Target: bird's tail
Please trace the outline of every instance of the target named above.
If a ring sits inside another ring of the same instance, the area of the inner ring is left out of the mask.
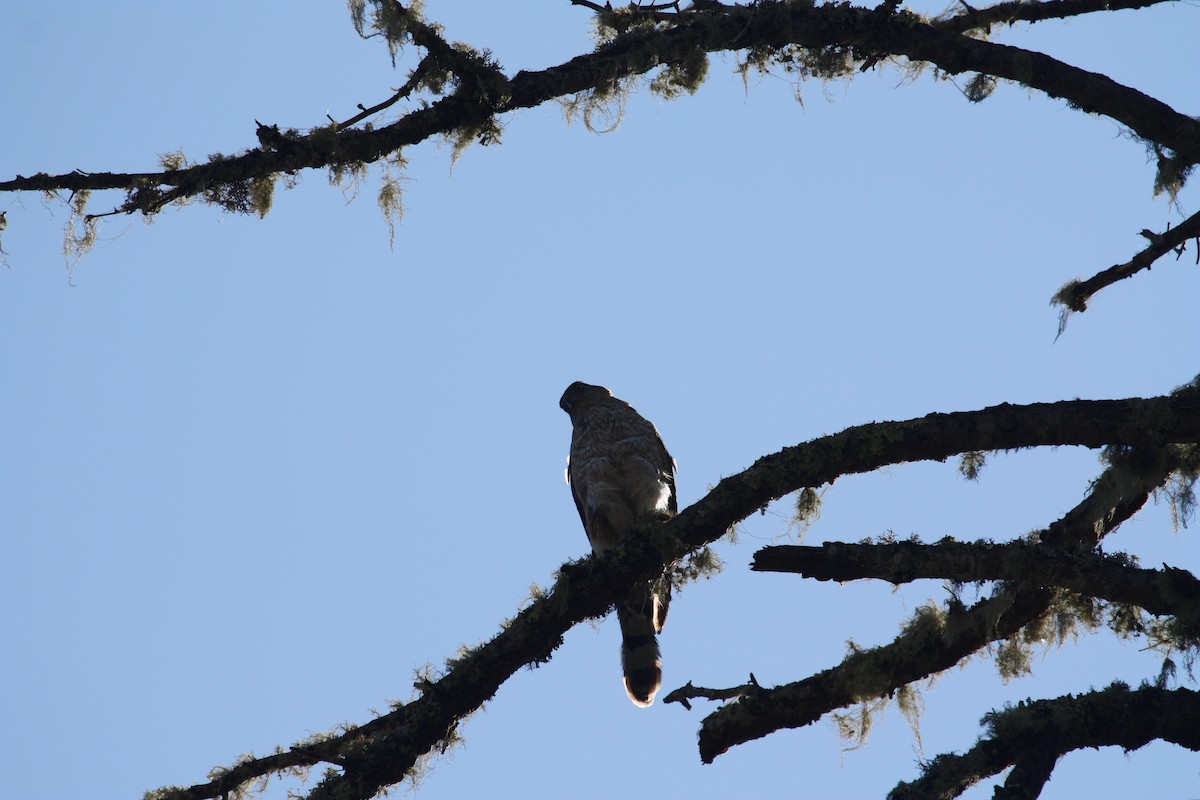
[[[617,604],[617,614],[622,636],[622,661],[625,688],[631,700],[640,707],[650,706],[661,685],[662,678],[660,653],[655,633],[660,631],[666,615],[666,606],[655,591],[651,583],[634,589],[625,602]]]

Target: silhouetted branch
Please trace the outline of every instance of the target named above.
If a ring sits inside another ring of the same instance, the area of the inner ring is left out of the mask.
[[[780,729],[806,726],[830,711],[868,699],[888,696],[903,686],[953,666],[990,643],[1006,639],[1045,614],[1053,600],[1053,592],[1023,583],[999,590],[996,595],[967,608],[952,603],[943,615],[924,613],[906,627],[903,633],[888,645],[852,653],[840,664],[803,680],[750,694],[711,713],[702,723],[699,739],[700,757],[707,764],[732,747],[762,737]],[[1115,529],[1144,505],[1153,490],[1166,482],[1177,465],[1169,459],[1161,459],[1154,468],[1133,472],[1123,463],[1116,463],[1107,468],[1085,500],[1041,533],[1040,538],[1064,547],[1082,546]]]
[[[755,677],[751,672],[748,682],[741,686],[719,689],[715,689],[694,686],[690,681],[684,686],[669,693],[663,699],[664,704],[679,702],[686,709],[691,710],[691,700],[696,699],[717,700],[727,700],[736,699],[762,689]]]
[[[953,798],[983,779],[1016,765],[1004,788],[1013,793],[997,792],[997,798],[1036,797],[1049,772],[1057,758],[1077,749],[1118,746],[1129,752],[1156,740],[1169,741],[1194,751],[1200,748],[1200,693],[1186,689],[1169,690],[1146,686],[1133,690],[1119,682],[1099,691],[1047,700],[1029,701],[985,716],[988,735],[963,755],[941,755],[924,767],[921,779],[898,785],[888,796],[889,800],[931,800],[935,798]]]
[[[934,25],[945,30],[964,33],[974,30],[983,30],[986,34],[994,24],[1011,25],[1018,22],[1035,22],[1053,19],[1063,19],[1084,14],[1127,9],[1136,9],[1173,1],[1169,0],[1049,0],[1045,2],[1030,2],[1026,0],[1011,0],[980,9],[976,9],[966,5],[966,11],[934,21]]]
[[[689,530],[726,529],[773,500],[806,487],[822,486],[843,475],[870,472],[884,465],[925,460],[941,460],[971,450],[998,450],[1067,443],[1095,447],[1118,443],[1156,453],[1163,445],[1194,442],[1200,439],[1200,400],[1195,389],[1184,389],[1169,397],[1113,401],[1069,401],[1021,406],[998,405],[980,411],[936,414],[903,422],[883,422],[858,426],[762,457],[742,474],[721,480],[702,502],[683,511],[670,525],[690,546],[699,546],[711,540],[689,538]],[[1103,483],[1094,488],[1112,494],[1118,504],[1122,487]],[[1063,550],[1075,543],[1051,539],[1042,540]]]
[[[166,201],[198,196],[221,197],[225,188],[308,169],[370,162],[431,137],[478,129],[497,114],[537,106],[553,99],[580,93],[705,53],[796,46],[813,49],[844,48],[865,59],[883,53],[934,64],[945,73],[975,72],[1015,81],[1067,101],[1084,112],[1104,114],[1187,161],[1200,162],[1200,123],[1159,101],[1101,75],[1076,68],[1038,52],[982,41],[930,24],[907,12],[879,13],[874,9],[838,4],[819,5],[779,0],[697,14],[680,14],[676,25],[650,30],[631,30],[596,51],[544,70],[518,73],[509,80],[484,56],[448,45],[430,26],[410,26],[412,40],[459,78],[454,92],[373,131],[319,127],[288,142],[287,148],[255,148],[236,156],[178,169],[136,173],[76,172],[53,176],[42,173],[0,182],[0,191],[35,191],[123,189],[129,193],[118,211],[155,213]]]
[[[1088,301],[1099,291],[1144,269],[1149,270],[1155,261],[1173,250],[1179,250],[1187,240],[1200,235],[1200,211],[1176,227],[1159,234],[1147,231],[1142,234],[1150,240],[1150,244],[1129,261],[1104,270],[1084,281],[1071,281],[1052,297],[1052,303],[1062,305],[1066,311],[1081,312],[1086,310]]]
[[[946,458],[959,452],[1051,445],[1159,444],[1200,439],[1200,401],[1193,393],[1180,392],[1168,397],[1114,401],[1075,401],[1024,406],[1001,405],[979,411],[929,415],[916,420],[863,425],[761,458],[746,471],[723,479],[710,493],[665,524],[651,526],[628,540],[619,557],[601,560],[591,557],[563,566],[560,577],[546,595],[525,608],[491,640],[458,659],[445,675],[423,683],[421,697],[343,734],[232,767],[217,781],[160,794],[161,800],[201,800],[218,797],[249,781],[285,768],[309,766],[322,761],[346,764],[344,769],[331,771],[308,795],[310,799],[363,800],[404,779],[420,757],[436,748],[458,722],[488,700],[510,676],[524,665],[546,662],[573,624],[606,614],[616,596],[660,574],[663,566],[724,535],[731,526],[776,499],[806,486],[821,485],[840,476],[909,461]],[[986,601],[976,616],[962,617],[962,624],[973,629],[958,634],[958,649],[947,653],[947,665],[990,640],[1011,633],[1010,626],[1043,612],[1049,595],[1044,594]],[[1085,513],[1076,524],[1091,528],[1095,521]],[[991,624],[999,616],[1005,619],[999,628]],[[1109,519],[1124,519],[1122,510]]]
[[[361,103],[357,105],[361,112],[336,125],[339,130],[347,128],[390,107],[400,100],[409,96],[425,78],[430,70],[428,57],[420,61],[404,85],[389,98],[368,108]],[[331,117],[331,122],[335,122]]]
[[[1032,748],[1017,758],[1002,787],[997,788],[993,796],[997,800],[1036,800],[1050,777],[1057,762],[1058,754],[1041,748]]]
[[[701,760],[707,764],[734,746],[758,739],[781,729],[802,727],[815,722],[830,711],[850,706],[865,699],[889,696],[901,687],[948,669],[991,643],[1007,638],[1048,612],[1054,595],[1049,590],[1029,590],[1020,592],[1004,592],[967,608],[953,605],[936,621],[931,618],[925,624],[912,626],[888,645],[852,653],[840,664],[799,681],[743,695],[735,702],[726,704],[703,719],[698,740]]]
[[[486,51],[479,53],[465,46],[452,44],[442,37],[438,28],[425,22],[421,17],[394,0],[390,1],[397,14],[404,15],[406,31],[414,44],[425,49],[435,64],[453,73],[458,79],[460,90],[483,106],[491,106],[491,111],[502,104],[508,93],[508,80],[499,66],[487,56]]]
[[[1200,582],[1188,571],[1164,565],[1162,570],[1135,568],[1120,556],[1065,552],[1045,545],[1019,541],[1004,544],[947,542],[928,544],[908,542],[870,544],[827,543],[819,547],[797,546],[771,546],[756,552],[751,569],[766,572],[792,572],[819,580],[846,581],[873,577],[897,584],[925,578],[939,578],[957,582],[992,580],[1017,581],[1044,587],[1052,586],[1101,599],[1138,606],[1155,615],[1177,617],[1186,628],[1200,633]]]

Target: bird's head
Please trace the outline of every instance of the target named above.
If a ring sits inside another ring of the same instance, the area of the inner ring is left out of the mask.
[[[612,397],[611,391],[602,386],[592,385],[577,381],[569,386],[562,395],[559,405],[567,413],[573,416],[576,411],[580,410],[587,405],[598,400]]]

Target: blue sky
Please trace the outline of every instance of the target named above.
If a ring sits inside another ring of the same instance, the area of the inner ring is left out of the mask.
[[[763,454],[856,424],[1011,402],[1159,395],[1195,376],[1200,326],[1194,252],[1101,293],[1059,340],[1049,297],[1065,282],[1125,260],[1180,212],[1151,195],[1152,165],[1117,125],[1008,84],[977,106],[929,71],[912,82],[890,67],[838,84],[805,83],[801,106],[786,78],[752,78],[747,92],[729,57],[715,57],[700,93],[670,103],[636,92],[616,133],[595,135],[551,105],[505,117],[502,145],[470,148],[450,171],[450,146],[431,142],[407,152],[406,211],[391,247],[371,175],[355,201],[311,172],[260,222],[199,206],[165,211],[153,221],[108,218],[96,250],[72,267],[59,252],[65,208],[31,195],[2,198],[8,268],[0,271],[0,369],[5,377],[0,476],[2,686],[0,763],[12,796],[126,798],[163,784],[192,784],[246,752],[263,753],[409,698],[414,671],[487,638],[558,565],[588,549],[562,475],[571,426],[556,400],[573,379],[605,384],[655,422],[678,462],[681,506]],[[357,39],[342,3],[217,2],[20,5],[4,11],[0,42],[6,128],[0,174],[154,169],[156,154],[181,149],[193,159],[254,145],[254,121],[304,128],[382,100],[405,79],[380,42]],[[637,785],[660,796],[877,796],[916,774],[917,744],[894,708],[865,747],[846,753],[828,722],[767,738],[700,766],[694,736],[707,707],[634,709],[621,689],[615,622],[574,629],[548,665],[518,674],[462,729],[467,744],[435,763],[420,796],[611,796]],[[794,681],[840,661],[847,641],[878,645],[941,585],[821,584],[746,570],[758,546],[787,540],[787,500],[720,547],[727,571],[677,596],[663,640],[665,687]],[[1078,501],[1099,469],[1094,452],[1063,448],[994,456],[980,483],[963,482],[953,463],[906,465],[837,482],[807,543],[880,535],[1010,539],[1050,523]],[[1118,79],[1192,114],[1197,108],[1196,5],[1177,4],[996,34]],[[1004,703],[1154,676],[1155,655],[1100,635],[1046,653],[1031,677],[1003,685],[986,657],[946,674],[926,695],[923,755],[970,747],[983,713]],[[429,0],[426,10],[454,38],[491,51],[509,73],[553,65],[589,48],[590,14],[564,1],[520,4]],[[1061,763],[1045,797],[1196,794],[1195,758],[1160,744],[1126,757],[1114,750],[1074,754]],[[1147,509],[1105,546],[1196,571],[1200,562],[1161,504]],[[96,212],[120,199],[96,195]]]

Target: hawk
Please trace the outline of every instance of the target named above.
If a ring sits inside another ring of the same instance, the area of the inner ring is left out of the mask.
[[[573,428],[567,475],[572,494],[594,554],[602,554],[614,550],[636,522],[646,519],[665,519],[676,515],[675,465],[654,425],[604,387],[575,382],[563,393],[559,406],[570,416]],[[665,622],[670,595],[668,581],[658,579],[636,587],[615,606],[622,635],[622,661],[626,691],[633,702],[640,707],[650,706],[661,685],[661,660],[656,636]]]

